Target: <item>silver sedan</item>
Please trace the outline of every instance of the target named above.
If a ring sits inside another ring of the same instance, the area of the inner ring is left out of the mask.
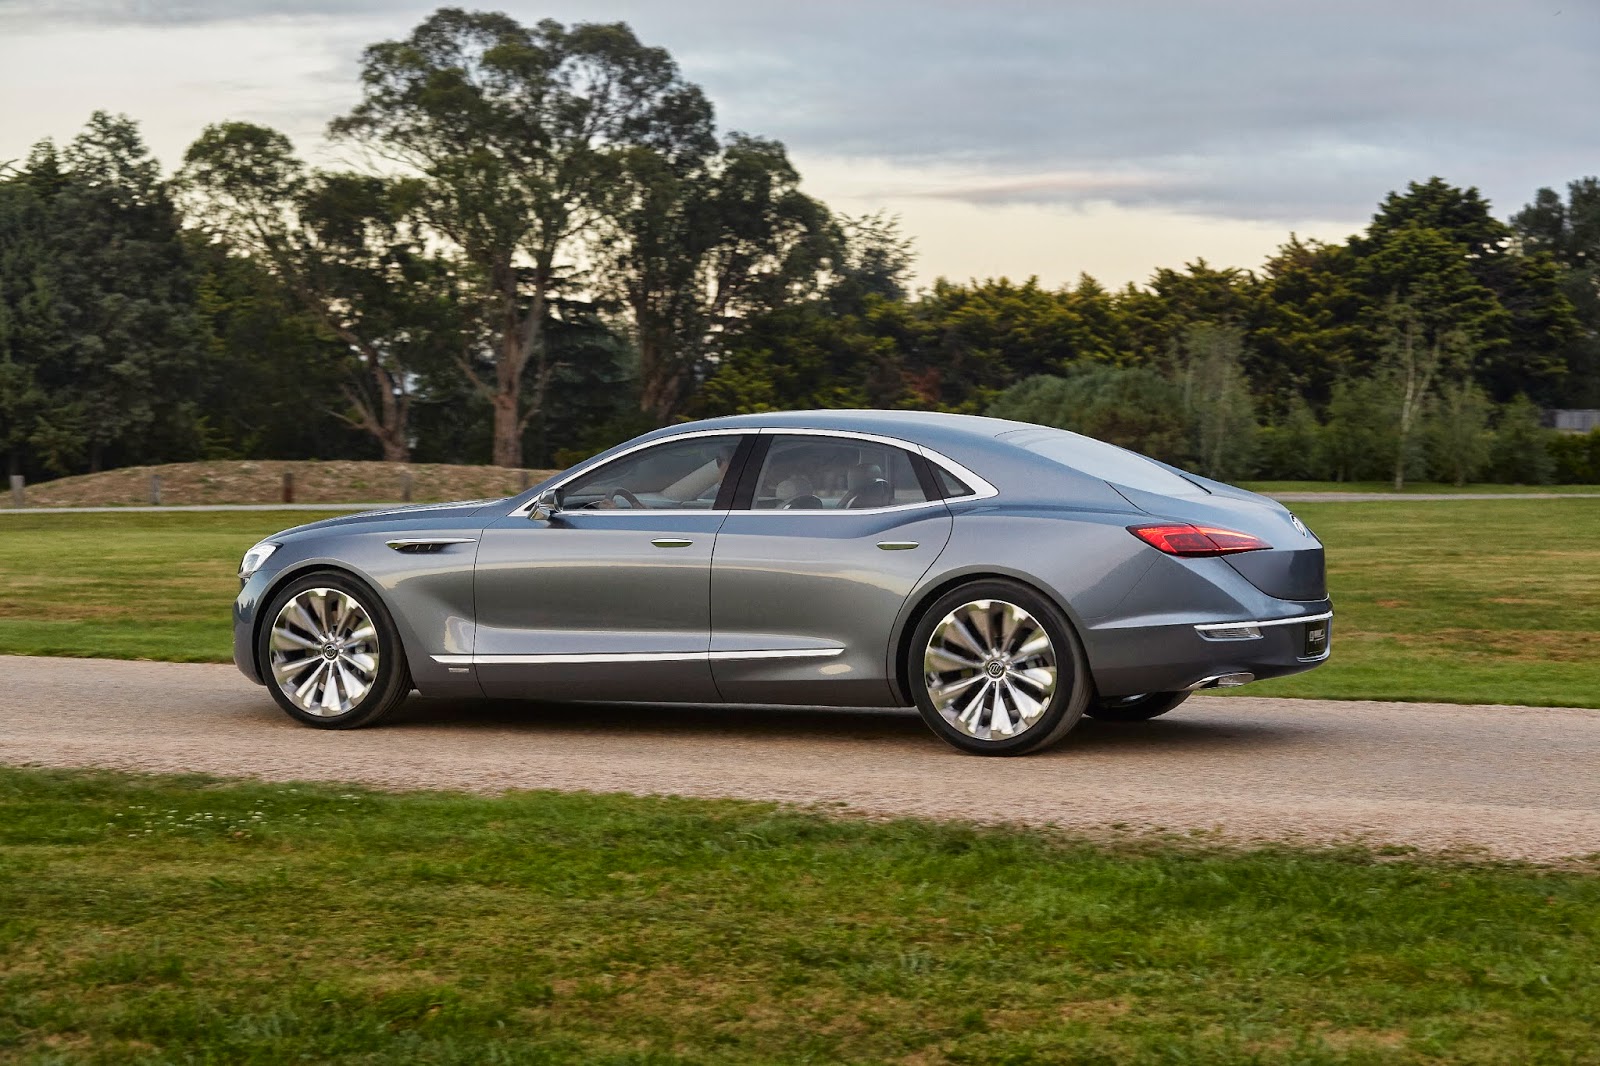
[[[833,411],[748,415],[674,426],[619,445],[514,498],[371,512],[304,525],[267,538],[246,553],[234,615],[235,662],[299,722],[328,729],[375,724],[415,688],[427,696],[788,705],[916,706],[934,733],[964,751],[1001,756],[1038,751],[1060,740],[1083,717],[1143,721],[1174,709],[1193,691],[1309,670],[1328,658],[1331,620],[1321,543],[1279,503],[1066,431],[1001,420],[917,412]]]

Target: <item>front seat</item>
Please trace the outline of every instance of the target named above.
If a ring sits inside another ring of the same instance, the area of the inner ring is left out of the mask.
[[[895,500],[892,489],[883,476],[882,469],[876,464],[864,463],[851,467],[847,472],[847,492],[839,503],[840,508],[859,509],[891,506]]]

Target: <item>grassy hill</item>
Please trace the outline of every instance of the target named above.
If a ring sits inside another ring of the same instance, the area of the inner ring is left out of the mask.
[[[293,475],[295,503],[397,502],[405,499],[408,474],[412,502],[434,502],[510,495],[547,478],[553,471],[482,466],[435,464],[401,464],[367,461],[224,461],[220,460],[124,468],[29,485],[26,490],[27,507],[44,507],[149,505],[152,475],[160,475],[162,505],[283,503],[283,477],[286,471]],[[0,507],[11,507],[11,496],[0,497]]]

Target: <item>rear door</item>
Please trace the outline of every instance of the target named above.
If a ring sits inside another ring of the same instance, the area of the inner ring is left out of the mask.
[[[764,431],[747,464],[735,502],[717,537],[711,572],[711,668],[719,691],[726,701],[745,703],[807,703],[842,706],[893,704],[890,634],[902,605],[948,541],[953,520],[925,460],[898,441],[852,434]]]

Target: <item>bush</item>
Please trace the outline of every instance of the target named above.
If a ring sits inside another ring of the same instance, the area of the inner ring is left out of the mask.
[[[1493,480],[1504,483],[1537,485],[1551,483],[1555,474],[1555,464],[1550,445],[1555,432],[1542,426],[1539,409],[1525,396],[1520,395],[1502,408],[1491,451],[1490,473]]]
[[[1570,484],[1600,484],[1600,428],[1586,434],[1558,433],[1547,442],[1554,467],[1554,480],[1559,483]]]

